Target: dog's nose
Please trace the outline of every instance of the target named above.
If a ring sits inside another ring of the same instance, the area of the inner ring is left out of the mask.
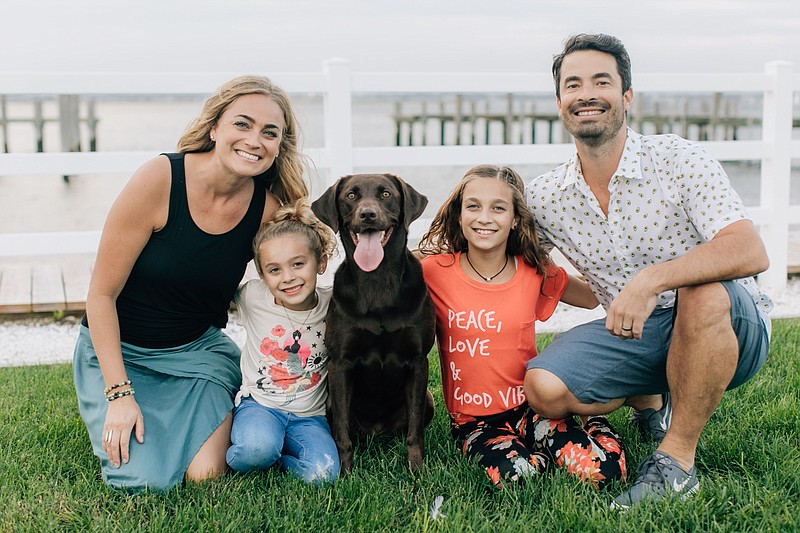
[[[364,207],[359,212],[359,218],[363,221],[374,221],[377,217],[377,212],[375,208],[369,207]]]

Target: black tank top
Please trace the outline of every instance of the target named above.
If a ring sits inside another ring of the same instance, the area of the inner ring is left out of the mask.
[[[161,230],[154,232],[135,263],[127,281],[117,300],[121,337],[121,341],[148,348],[161,348],[181,345],[198,339],[211,325],[222,328],[227,324],[229,306],[235,291],[245,272],[247,262],[253,258],[252,241],[260,226],[265,204],[266,181],[262,178],[254,178],[254,192],[248,210],[240,222],[228,232],[220,235],[211,235],[198,228],[191,217],[188,205],[183,154],[164,154],[171,160],[172,176],[168,220]]]

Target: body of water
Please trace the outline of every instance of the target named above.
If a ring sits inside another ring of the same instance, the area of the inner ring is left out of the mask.
[[[128,175],[97,174],[73,176],[66,182],[57,175],[0,176],[0,233],[99,230],[114,199],[128,179]],[[98,120],[96,134],[98,151],[172,151],[185,127],[200,111],[204,99],[196,97],[134,98],[110,97],[95,100],[95,112]],[[398,99],[366,96],[353,103],[353,138],[355,146],[394,146],[396,139],[394,115],[399,100],[406,111],[421,108],[424,97]],[[389,172],[399,175],[429,198],[429,206],[424,216],[431,217],[469,166],[358,168],[358,172]],[[321,96],[292,96],[303,134],[303,146],[309,148],[323,147],[323,109]],[[723,162],[734,186],[748,206],[759,204],[760,162]],[[35,152],[36,136],[31,123],[11,123],[8,128],[9,152]],[[8,116],[12,118],[33,117],[33,105],[30,99],[16,98],[7,102]],[[44,148],[45,152],[60,150],[59,126],[57,122],[47,122],[44,129]],[[536,106],[536,110],[555,110],[551,94],[521,98],[517,105]],[[527,180],[550,169],[553,165],[515,165],[516,170]],[[325,168],[312,173],[312,195],[316,196],[323,190],[328,178]],[[501,111],[507,103],[503,96],[475,103],[487,110]],[[792,203],[800,203],[800,167],[793,171]],[[43,104],[43,116],[55,118],[58,114],[57,102],[47,99]],[[741,112],[757,112],[761,103],[743,99],[737,108]],[[438,143],[439,131],[437,123],[430,123],[427,137]],[[758,138],[758,128],[744,128],[739,138]],[[501,142],[502,131],[493,131],[489,140],[492,144]],[[84,124],[82,128],[83,146],[89,146],[88,132]],[[450,102],[434,102],[426,104],[432,112],[436,105],[454,105]],[[670,104],[675,110],[688,103],[674,102]],[[537,134],[537,138],[547,138],[546,134]],[[82,115],[87,113],[84,101]],[[499,164],[503,161],[486,161]]]

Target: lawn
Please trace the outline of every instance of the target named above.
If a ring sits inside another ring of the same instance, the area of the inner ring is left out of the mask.
[[[557,471],[499,490],[492,488],[480,469],[466,462],[452,444],[441,397],[437,359],[431,354],[431,387],[437,400],[437,414],[426,432],[427,455],[423,469],[416,477],[406,467],[403,439],[372,440],[357,445],[353,474],[328,487],[307,486],[274,470],[254,475],[228,475],[205,484],[181,486],[166,494],[122,495],[105,488],[78,412],[69,365],[0,368],[0,531],[286,531],[483,531],[495,533],[503,531],[800,531],[800,320],[783,320],[775,322],[771,354],[765,366],[753,380],[725,396],[701,440],[697,463],[702,485],[699,495],[685,502],[671,501],[658,505],[645,505],[621,514],[607,508],[619,485],[600,493]],[[610,419],[626,440],[631,471],[653,448],[642,442],[627,421],[627,413],[620,409]],[[436,496],[442,496],[441,517],[433,520],[430,510]],[[552,340],[544,335],[540,346]]]

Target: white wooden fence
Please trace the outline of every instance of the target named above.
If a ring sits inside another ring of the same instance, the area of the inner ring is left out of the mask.
[[[465,94],[531,92],[553,93],[552,80],[550,74],[456,73],[354,73],[345,59],[330,59],[315,73],[266,73],[270,78],[290,93],[322,93],[324,103],[325,147],[307,152],[319,168],[327,168],[331,177],[352,173],[362,167],[469,165],[494,161],[512,165],[531,164],[559,164],[574,152],[571,144],[540,144],[401,147],[354,147],[352,136],[352,100],[354,94],[419,93]],[[791,158],[800,158],[800,140],[792,140],[793,95],[800,90],[800,75],[793,73],[792,63],[777,61],[766,64],[764,73],[734,74],[636,74],[635,91],[643,93],[695,93],[734,92],[763,94],[762,141],[722,141],[701,143],[721,161],[761,160],[761,204],[749,209],[765,241],[771,261],[770,269],[760,276],[761,283],[773,291],[786,287],[789,225],[800,224],[800,205],[789,205]],[[239,73],[115,73],[111,72],[41,73],[0,72],[0,94],[11,95],[45,94],[115,95],[120,94],[208,94]],[[83,153],[0,153],[0,175],[25,176],[48,174],[69,175],[100,173],[129,173],[155,154],[151,152],[87,152]],[[98,231],[74,232],[0,234],[0,257],[95,252],[99,237]],[[1,205],[14,200],[4,197],[0,189]]]

